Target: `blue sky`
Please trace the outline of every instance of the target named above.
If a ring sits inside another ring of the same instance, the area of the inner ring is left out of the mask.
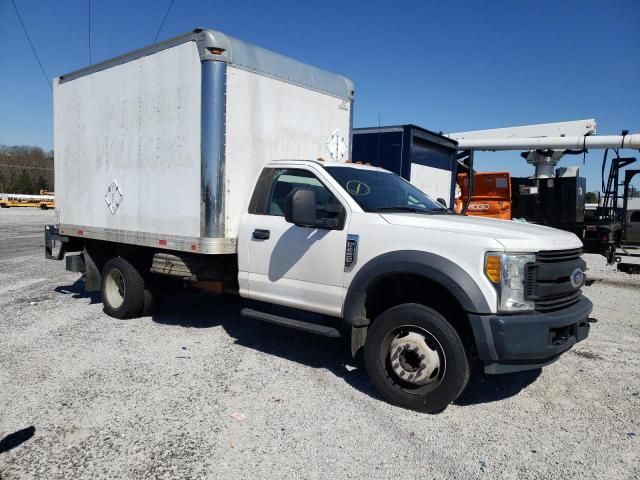
[[[324,1],[270,2],[176,0],[159,37],[166,38],[203,25],[352,78],[356,84],[355,127],[377,125],[379,114],[383,124],[413,123],[437,131],[448,132],[596,117],[599,133],[617,133],[624,128],[640,133],[640,0],[525,1],[492,1],[340,2]],[[48,149],[52,147],[52,94],[31,52],[9,0],[0,0],[0,144],[36,144]],[[15,0],[49,77],[53,77],[89,64],[87,0]],[[92,0],[92,55],[94,63],[151,43],[170,1]],[[531,169],[516,152],[480,155],[477,167],[483,171],[508,170],[515,175],[530,175]],[[601,151],[590,152],[583,168],[590,190],[599,188]],[[582,157],[565,157],[561,165],[581,164]]]

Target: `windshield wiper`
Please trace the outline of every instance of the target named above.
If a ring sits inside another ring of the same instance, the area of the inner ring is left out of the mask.
[[[432,213],[434,211],[415,207],[405,206],[384,206],[376,208],[370,210],[373,212],[394,211],[420,213]]]
[[[428,209],[416,207],[406,206],[384,206],[380,207],[369,210],[375,212],[385,212],[383,211],[392,212],[394,211],[399,212],[423,213],[432,214],[449,214],[451,213],[448,209],[444,208],[440,208]]]

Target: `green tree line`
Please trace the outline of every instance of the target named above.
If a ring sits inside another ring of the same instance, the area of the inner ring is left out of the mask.
[[[596,192],[586,192],[585,197],[585,203],[597,203],[598,201],[598,197]]]
[[[44,151],[41,147],[31,146],[12,146],[0,145],[0,193],[37,194],[42,190],[52,190],[54,183],[54,173],[53,168],[54,158],[53,151]]]

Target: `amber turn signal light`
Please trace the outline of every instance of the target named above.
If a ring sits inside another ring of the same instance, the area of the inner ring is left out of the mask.
[[[500,283],[501,277],[501,259],[500,255],[487,255],[485,258],[485,274],[492,282],[496,284]]]

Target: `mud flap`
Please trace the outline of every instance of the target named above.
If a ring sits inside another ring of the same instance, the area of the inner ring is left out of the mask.
[[[82,255],[84,259],[85,267],[85,278],[84,291],[87,293],[100,291],[101,287],[101,274],[94,261],[89,254],[85,248]]]

